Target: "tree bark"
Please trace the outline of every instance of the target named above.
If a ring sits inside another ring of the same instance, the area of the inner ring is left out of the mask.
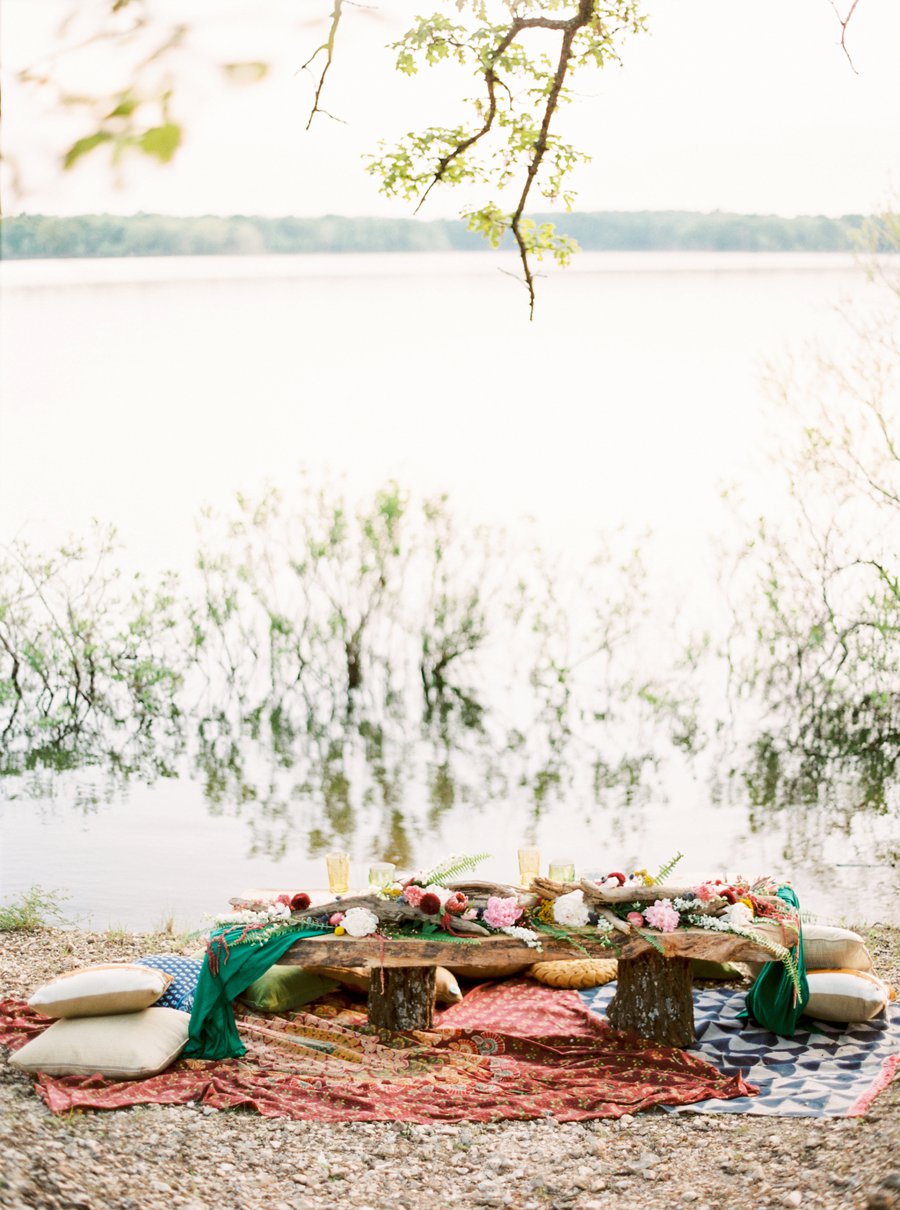
[[[435,995],[435,967],[387,967],[371,971],[368,999],[368,1022],[378,1027],[393,1030],[431,1029],[432,1025]]]
[[[607,1016],[614,1028],[629,1031],[664,1045],[679,1047],[691,1046],[695,1039],[693,1012],[691,962],[684,958],[664,958],[653,949],[634,958],[619,961],[616,994],[609,1006]]]

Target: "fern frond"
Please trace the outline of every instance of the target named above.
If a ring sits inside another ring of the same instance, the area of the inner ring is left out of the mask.
[[[481,862],[492,855],[484,852],[470,855],[462,854],[454,854],[444,858],[436,865],[418,876],[416,881],[425,886],[432,884],[442,885],[472,871]]]
[[[657,885],[665,883],[675,868],[684,857],[683,853],[679,851],[665,864],[661,868],[657,874],[652,880],[652,885]]]
[[[660,954],[665,956],[665,948],[656,936],[636,927],[635,932],[649,945]]]

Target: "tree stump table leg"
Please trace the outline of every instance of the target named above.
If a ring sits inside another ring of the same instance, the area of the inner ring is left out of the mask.
[[[608,1007],[607,1016],[614,1028],[629,1031],[663,1045],[685,1047],[693,1044],[695,1037],[693,1014],[691,961],[684,958],[664,958],[653,949],[634,958],[618,961],[617,992]]]
[[[435,996],[435,967],[386,967],[381,970],[375,969],[371,971],[367,1007],[369,1023],[378,1027],[393,1030],[405,1030],[428,1029],[432,1027]]]

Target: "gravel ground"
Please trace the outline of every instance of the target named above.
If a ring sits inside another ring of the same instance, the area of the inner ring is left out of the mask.
[[[514,1207],[520,1210],[606,1210],[614,1203],[651,1210],[789,1207],[883,1210],[900,1204],[900,1080],[884,1092],[865,1119],[829,1120],[669,1115],[656,1111],[619,1121],[559,1124],[552,1121],[482,1125],[320,1124],[261,1119],[253,1114],[187,1107],[147,1107],[53,1118],[33,1092],[30,1081],[0,1060],[0,1206],[5,1210],[38,1207],[42,1210],[206,1210],[318,1210],[322,1208],[420,1210],[424,1207]],[[0,934],[0,987],[3,995],[23,997],[49,977],[84,964],[184,948],[175,938],[44,930],[29,934]],[[879,974],[900,986],[900,930],[878,929],[868,934]]]

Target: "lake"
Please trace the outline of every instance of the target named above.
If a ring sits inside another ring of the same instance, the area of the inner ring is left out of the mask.
[[[646,544],[648,583],[662,628],[674,612],[713,629],[722,617],[714,545],[736,543],[741,528],[722,499],[723,488],[737,487],[747,516],[785,509],[786,486],[768,460],[796,423],[768,402],[760,382],[765,363],[803,356],[811,341],[838,351],[845,337],[838,306],[868,306],[865,273],[849,256],[801,254],[595,254],[539,280],[535,322],[503,256],[464,254],[152,259],[5,263],[2,267],[0,540],[25,537],[39,545],[84,532],[93,516],[117,525],[129,567],[192,573],[199,510],[226,509],[236,492],[292,483],[300,471],[365,495],[391,479],[419,493],[446,491],[459,518],[514,527],[528,514],[544,546],[586,559],[599,534],[621,531]],[[706,763],[667,756],[652,794],[637,802],[613,793],[599,806],[577,780],[536,807],[532,787],[513,776],[481,778],[472,753],[436,809],[434,779],[446,756],[395,736],[396,767],[377,775],[356,748],[345,794],[347,820],[303,777],[262,751],[250,752],[252,794],[228,783],[214,802],[198,774],[120,785],[96,768],[4,779],[0,789],[0,896],[37,884],[69,893],[69,911],[97,927],[195,926],[246,886],[313,886],[324,882],[323,843],[339,840],[350,848],[357,880],[371,858],[394,852],[424,864],[448,851],[489,850],[484,874],[513,877],[517,843],[533,839],[547,858],[573,853],[584,870],[659,865],[681,849],[684,873],[789,873],[806,908],[833,919],[898,920],[883,855],[895,818],[865,814],[837,819],[811,809],[754,819],[739,793],[717,802]]]

